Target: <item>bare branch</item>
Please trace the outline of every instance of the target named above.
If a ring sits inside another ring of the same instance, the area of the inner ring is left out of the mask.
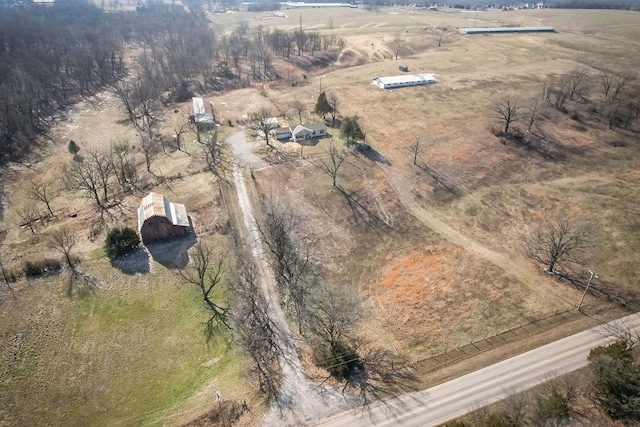
[[[332,186],[336,188],[336,180],[340,169],[346,157],[343,149],[331,139],[328,146],[324,151],[330,157],[327,160],[321,159],[317,166],[325,173],[332,178]]]
[[[494,109],[494,111],[496,114],[496,118],[500,124],[504,126],[503,132],[507,134],[511,125],[519,119],[520,111],[521,109],[516,99],[509,97],[505,97],[500,101]]]
[[[227,263],[226,258],[223,253],[214,257],[210,248],[200,241],[194,248],[189,265],[177,272],[184,284],[194,285],[201,291],[201,295],[205,304],[211,315],[206,324],[205,331],[208,342],[212,339],[218,327],[222,325],[228,328],[227,315],[227,309],[218,304],[212,300],[212,293],[216,287],[220,284],[226,271]]]
[[[74,270],[74,266],[71,254],[71,251],[77,242],[77,234],[68,227],[64,226],[50,232],[47,237],[47,246],[52,249],[57,251],[64,255],[66,261],[68,266],[71,270]]]
[[[547,221],[541,226],[528,235],[523,238],[525,254],[531,259],[545,266],[545,270],[550,273],[556,273],[557,265],[565,263],[580,263],[580,256],[589,245],[588,240],[588,233],[584,227],[576,226],[573,225],[565,218],[552,221]]]
[[[47,209],[51,216],[54,216],[51,206],[52,201],[60,195],[57,189],[53,187],[53,184],[49,182],[42,183],[38,183],[32,182],[31,187],[29,194],[30,199],[44,203]]]
[[[248,116],[249,118],[249,128],[252,132],[252,136],[263,139],[269,147],[270,145],[270,136],[271,130],[275,129],[276,125],[269,120],[273,115],[269,108],[264,107],[257,110],[250,112]]]

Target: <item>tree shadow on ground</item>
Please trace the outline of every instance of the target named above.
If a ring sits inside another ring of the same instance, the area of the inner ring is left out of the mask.
[[[140,248],[131,253],[115,259],[111,262],[112,266],[126,274],[133,275],[138,274],[146,274],[150,272],[150,264],[149,253],[144,248]]]
[[[534,154],[539,156],[548,161],[566,161],[567,157],[567,153],[576,154],[582,154],[582,149],[578,147],[566,147],[562,145],[557,141],[551,137],[539,133],[529,132],[525,133],[519,130],[516,130],[507,134],[502,133],[500,136],[502,144],[514,146],[517,149],[527,154]]]
[[[374,148],[368,144],[364,143],[356,143],[355,146],[355,151],[359,153],[369,160],[386,165],[390,166],[392,163],[379,152]]]
[[[416,166],[422,170],[427,174],[433,179],[433,187],[436,189],[441,189],[450,193],[454,196],[458,197],[462,195],[462,191],[458,185],[451,179],[445,176],[426,163],[420,164],[416,163]]]
[[[358,191],[352,191],[350,192],[337,185],[334,188],[344,197],[351,212],[355,223],[358,224],[368,224],[366,223],[377,224],[379,219],[368,207],[369,202],[366,197],[361,195]]]
[[[162,242],[158,242],[145,244],[146,247],[153,260],[166,267],[167,268],[176,269],[183,268],[188,264],[189,260],[188,250],[198,242],[195,234],[192,232],[186,236]]]
[[[419,397],[409,393],[421,390],[421,385],[413,367],[405,366],[394,366],[392,354],[387,351],[368,348],[370,349],[359,349],[364,353],[359,356],[358,360],[346,374],[341,387],[344,398],[348,400],[355,410],[354,415],[360,415],[361,419],[374,424],[381,422],[379,418],[382,413],[391,418],[402,415],[409,406],[424,404]],[[320,387],[324,387],[325,382],[330,377],[315,377],[315,381],[320,381]]]

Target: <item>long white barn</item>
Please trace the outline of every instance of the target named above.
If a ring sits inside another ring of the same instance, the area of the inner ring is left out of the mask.
[[[479,34],[502,33],[522,33],[551,32],[555,32],[555,27],[479,27],[477,28],[459,28],[459,33],[467,35]]]
[[[411,75],[402,75],[386,77],[379,77],[373,80],[372,84],[384,89],[388,89],[395,88],[412,86],[425,85],[436,83],[436,80],[433,74],[415,74]]]

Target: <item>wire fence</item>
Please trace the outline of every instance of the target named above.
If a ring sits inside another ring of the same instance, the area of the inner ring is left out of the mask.
[[[455,362],[474,356],[478,354],[537,334],[554,328],[559,324],[575,320],[585,316],[582,312],[575,310],[566,310],[568,311],[556,312],[552,314],[509,329],[498,334],[473,341],[468,344],[447,350],[443,353],[416,361],[409,365],[409,367],[416,368],[418,364],[422,369],[434,370]]]

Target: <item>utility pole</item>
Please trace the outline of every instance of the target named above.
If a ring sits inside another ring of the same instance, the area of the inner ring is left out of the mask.
[[[595,273],[590,270],[587,271],[590,273],[590,277],[586,286],[585,289],[584,293],[583,293],[579,303],[577,306],[576,310],[580,310],[582,304],[585,297],[587,293],[591,282],[594,277],[597,278],[599,278]]]

